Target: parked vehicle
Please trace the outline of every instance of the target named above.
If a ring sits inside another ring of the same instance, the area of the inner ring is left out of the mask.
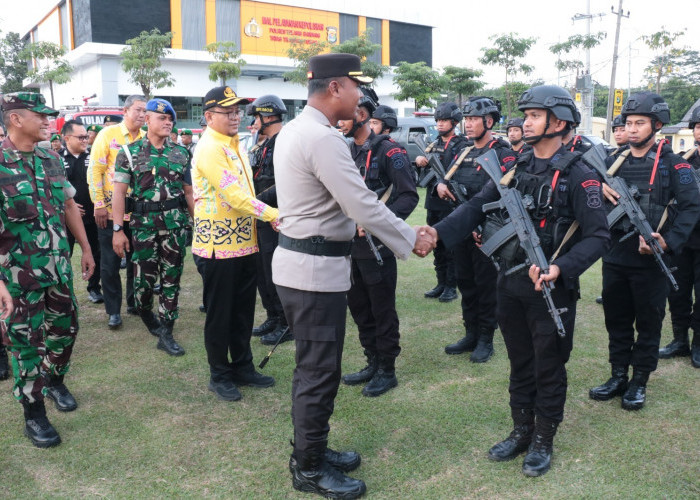
[[[414,137],[418,134],[425,136],[424,141],[428,144],[435,140],[438,136],[435,121],[431,118],[404,117],[406,118],[398,118],[398,127],[389,135],[396,141],[405,147],[409,156],[414,173],[414,178],[416,181],[424,174],[423,169],[417,169],[415,165],[415,158],[423,154],[419,147],[415,144]]]
[[[76,109],[60,110],[60,114],[56,119],[51,121],[51,127],[53,131],[60,132],[65,122],[71,120],[77,120],[87,127],[91,125],[102,125],[106,116],[124,116],[123,107],[113,106],[82,106]]]

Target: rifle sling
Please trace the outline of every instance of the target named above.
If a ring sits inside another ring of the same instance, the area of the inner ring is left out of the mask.
[[[630,153],[631,149],[627,149],[622,152],[608,170],[607,173],[608,175],[613,176],[624,162]]]
[[[469,146],[464,149],[462,153],[455,162],[454,164],[446,174],[445,176],[445,180],[450,180],[456,172],[463,161],[469,153],[475,146]]]
[[[380,199],[380,202],[386,204],[386,202],[389,198],[393,190],[393,184],[389,184],[391,185],[386,189],[384,193]]]
[[[698,147],[696,146],[692,148],[683,155],[683,158],[687,160],[688,159],[698,150]]]

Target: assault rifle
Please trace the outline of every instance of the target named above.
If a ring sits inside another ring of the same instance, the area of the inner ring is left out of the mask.
[[[534,208],[534,201],[530,195],[523,196],[517,189],[511,188],[501,183],[502,175],[499,158],[495,151],[491,149],[486,153],[475,160],[491,178],[497,187],[501,197],[498,201],[483,206],[484,213],[493,209],[505,210],[508,215],[508,222],[481,246],[481,250],[490,258],[498,249],[512,238],[517,236],[520,247],[525,251],[527,258],[526,262],[507,270],[504,274],[509,275],[533,265],[539,267],[541,274],[547,274],[549,270],[549,263],[540,245],[540,240],[530,217],[528,210]],[[568,308],[557,308],[554,303],[551,292],[555,286],[553,281],[548,282],[542,281],[542,290],[549,312],[556,326],[558,334],[563,337],[567,334],[560,315],[566,312]]]
[[[679,289],[678,285],[672,273],[663,259],[664,252],[659,243],[652,235],[653,230],[637,201],[639,194],[636,186],[629,187],[623,178],[616,177],[606,169],[606,159],[607,155],[601,144],[590,149],[580,157],[584,162],[599,173],[607,184],[620,195],[617,205],[607,215],[608,226],[611,228],[623,218],[627,217],[633,229],[618,240],[622,242],[638,233],[650,248],[657,264],[669,280],[675,292]]]
[[[418,183],[419,187],[426,187],[431,181],[436,180],[440,182],[444,180],[449,190],[457,201],[457,204],[462,204],[468,201],[459,184],[455,181],[451,180],[451,176],[446,173],[444,168],[437,153],[425,153],[427,147],[421,135],[417,133],[413,140],[417,146],[421,149],[428,160],[428,165],[430,172]]]

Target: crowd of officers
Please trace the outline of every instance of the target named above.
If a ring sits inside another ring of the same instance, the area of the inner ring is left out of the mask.
[[[47,149],[36,145],[46,137],[48,117],[56,115],[40,94],[16,93],[1,98],[5,126],[0,167],[0,220],[2,335],[0,378],[8,378],[7,345],[15,378],[13,393],[25,410],[25,433],[38,448],[58,445],[61,438],[45,416],[44,395],[61,411],[74,411],[78,404],[64,383],[79,323],[69,260],[77,241],[82,251],[81,269],[91,303],[104,303],[110,329],[121,327],[122,283],[119,270],[127,259],[127,311],[139,316],[161,350],[175,357],[186,353],[173,336],[188,236],[203,283],[204,338],[211,375],[209,389],[222,401],[240,400],[239,386],[271,387],[275,379],[258,373],[252,364],[251,335],[269,346],[295,339],[298,354],[293,383],[294,450],[289,462],[295,489],[351,499],[365,492],[365,483],[344,475],[361,464],[358,452],[336,452],[328,447],[328,424],[339,383],[363,386],[363,396],[378,397],[398,385],[395,362],[400,352],[399,315],[396,310],[397,260],[412,251],[422,257],[433,251],[437,285],[423,295],[448,303],[460,294],[464,335],[444,350],[448,354],[470,353],[470,361],[481,364],[492,358],[494,330],[501,329],[510,363],[511,433],[487,452],[490,460],[509,460],[526,451],[522,472],[535,477],[549,470],[555,433],[563,417],[580,275],[602,256],[602,305],[609,338],[610,379],[589,391],[591,399],[603,401],[620,396],[622,409],[636,410],[645,406],[647,382],[660,357],[691,356],[693,366],[700,368],[700,309],[692,294],[700,288],[700,198],[698,188],[700,157],[697,146],[679,156],[655,134],[671,120],[667,104],[654,92],[632,94],[612,124],[617,147],[608,153],[606,168],[633,188],[679,285],[673,292],[644,239],[636,237],[628,221],[608,227],[607,216],[620,197],[586,159],[586,145],[574,132],[581,118],[568,92],[554,85],[529,88],[517,103],[524,116],[507,121],[507,141],[492,132],[501,119],[500,105],[489,97],[471,97],[462,108],[446,101],[434,111],[438,136],[414,162],[419,169],[430,168],[429,155],[436,155],[445,171],[426,188],[427,225],[411,229],[404,222],[420,201],[406,149],[388,135],[398,126],[395,111],[379,102],[354,57],[338,54],[312,58],[309,75],[309,104],[300,116],[285,126],[286,106],[277,95],[243,99],[227,86],[213,88],[204,98],[204,133],[196,145],[189,129],[177,135],[175,111],[167,100],[129,96],[122,121],[103,128],[69,120]],[[509,214],[498,203],[503,189],[515,189],[531,202],[528,213],[550,267],[533,266],[516,241],[500,245],[490,258],[480,248],[507,226]],[[357,372],[340,374],[346,307],[356,323],[367,364]],[[239,147],[238,128],[247,115],[257,142],[246,155]],[[560,335],[541,293],[546,286],[561,314],[565,335]],[[668,298],[673,330],[673,342],[660,349],[661,330]],[[262,325],[252,327],[257,289],[267,316]],[[489,173],[479,158],[492,150],[501,171]],[[700,108],[693,111],[689,126],[700,143]],[[304,134],[316,148],[302,151]]]

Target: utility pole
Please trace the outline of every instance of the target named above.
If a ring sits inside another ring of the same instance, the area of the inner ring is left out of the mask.
[[[584,76],[576,79],[577,89],[581,90],[582,98],[582,128],[581,132],[585,134],[592,134],[592,128],[593,94],[593,86],[592,79],[590,75],[591,67],[590,48],[586,48],[586,64]],[[572,17],[572,21],[585,19],[587,27],[587,38],[590,38],[591,32],[591,19],[594,17],[602,17],[606,15],[605,13],[591,14],[590,9],[590,0],[587,0],[587,7],[586,14],[576,14]]]
[[[604,140],[609,141],[610,137],[613,107],[614,102],[615,82],[618,54],[618,46],[621,22],[622,17],[629,18],[630,14],[629,9],[626,15],[623,12],[622,8],[623,0],[619,0],[619,5],[617,13],[614,11],[614,7],[611,7],[611,12],[617,16],[617,21],[613,55],[611,77],[609,90]]]

